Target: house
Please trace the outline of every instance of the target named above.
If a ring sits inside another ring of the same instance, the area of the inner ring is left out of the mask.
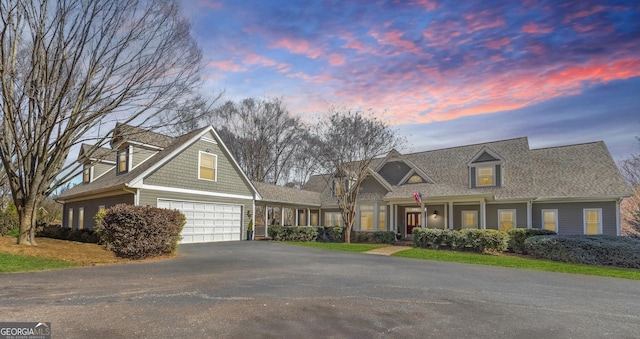
[[[451,229],[465,229],[470,228],[506,230],[514,228],[542,228],[555,231],[560,234],[597,234],[620,235],[620,201],[631,193],[604,143],[600,142],[536,149],[530,149],[527,137],[407,154],[392,150],[385,158],[375,159],[361,188],[354,227],[355,231],[397,231],[404,237],[411,237],[413,228],[420,227]],[[342,217],[336,202],[333,180],[339,180],[329,175],[315,175],[303,186],[304,190],[316,192],[319,196],[314,198],[307,213],[316,214],[320,225],[343,225]],[[315,224],[310,221],[298,219],[296,224]],[[286,208],[296,201],[287,201],[280,209]],[[264,207],[262,201],[257,208]]]
[[[374,160],[361,187],[354,229],[358,231],[394,231],[409,239],[415,227],[454,229],[470,228],[506,230],[514,228],[541,228],[553,230],[560,234],[597,234],[620,235],[620,201],[631,193],[604,143],[597,142],[537,149],[530,149],[527,137],[406,154],[393,150],[383,158]],[[87,144],[81,147],[78,161],[84,165],[83,182],[56,198],[64,204],[63,226],[75,228],[93,228],[93,216],[101,209],[122,203],[179,209],[188,219],[182,234],[182,243],[241,240],[250,218],[255,218],[255,237],[266,237],[269,225],[332,226],[343,225],[334,187],[335,178],[331,175],[315,175],[300,189],[249,181],[214,129],[209,126],[175,138],[124,125],[117,125],[113,132],[110,148],[96,148]]]
[[[182,232],[182,243],[240,240],[255,209],[255,201],[260,199],[259,193],[240,168],[214,129],[209,126],[175,138],[119,123],[112,132],[110,148],[99,148],[89,145],[81,145],[78,160],[83,166],[82,182],[57,197],[58,201],[63,203],[63,226],[78,229],[94,227],[94,216],[98,211],[120,203],[176,209],[184,213],[187,222]]]

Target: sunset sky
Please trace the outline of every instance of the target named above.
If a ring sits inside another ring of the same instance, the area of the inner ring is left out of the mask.
[[[406,151],[418,151],[526,136],[533,148],[604,140],[617,161],[640,150],[636,137],[640,135],[640,1],[556,1],[512,0],[458,1],[432,0],[399,1],[183,0],[183,8],[193,21],[195,36],[204,52],[206,88],[210,93],[225,90],[225,99],[240,99],[246,97],[283,97],[291,112],[310,122],[330,106],[372,109],[390,122],[409,142]]]

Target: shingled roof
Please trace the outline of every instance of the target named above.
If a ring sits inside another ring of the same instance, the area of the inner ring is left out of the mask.
[[[61,200],[94,193],[125,187],[129,183],[147,170],[155,165],[192,138],[210,127],[205,127],[172,139],[173,141],[163,149],[138,166],[132,169],[127,173],[117,175],[115,168],[90,183],[79,184],[64,192],[56,198]]]
[[[146,145],[155,146],[161,148],[167,147],[175,141],[173,137],[158,133],[143,129],[139,127],[118,123],[114,129],[111,141],[111,147],[117,147],[120,143],[127,142],[133,142]]]
[[[254,181],[252,182],[258,191],[263,201],[268,202],[290,204],[296,205],[320,207],[321,203],[321,193],[294,188],[281,186]]]
[[[85,161],[107,161],[115,164],[116,150],[104,147],[97,147],[93,145],[82,144],[79,154],[78,161],[82,162]]]

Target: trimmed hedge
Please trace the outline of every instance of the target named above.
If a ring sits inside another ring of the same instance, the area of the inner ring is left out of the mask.
[[[186,221],[184,215],[178,211],[153,207],[136,206],[124,204],[120,204],[109,208],[95,218],[99,222],[96,229],[107,249],[113,252],[120,257],[135,259],[141,259],[174,252],[180,239],[180,233]]]
[[[543,229],[527,228],[515,228],[517,229],[512,229],[506,232],[509,236],[508,245],[508,251],[521,254],[527,254],[525,246],[525,240],[530,237],[534,236],[543,235],[556,235],[556,232],[548,230]]]
[[[414,228],[413,231],[414,242],[416,247],[424,248],[437,249],[443,247],[455,250],[471,250],[479,253],[496,252],[504,252],[507,248],[508,235],[504,232],[493,230],[485,230],[475,229],[459,230],[420,228]]]
[[[344,235],[345,229],[342,227],[316,226],[287,226],[273,225],[268,227],[268,235],[270,239],[277,241],[324,242],[334,242],[339,243],[344,242]],[[387,231],[370,232],[352,231],[352,241],[358,243],[385,243],[389,244],[395,242],[395,233]]]
[[[568,235],[566,236],[537,236],[531,237],[525,240],[526,251],[531,255],[537,258],[564,262],[594,265],[614,266],[619,267],[640,269],[640,239],[628,237],[600,235]]]
[[[85,243],[91,243],[98,244],[100,240],[100,237],[95,231],[86,229],[74,229],[64,228],[60,225],[41,225],[36,227],[36,237],[43,237],[55,239],[73,241]]]
[[[396,238],[396,233],[392,231],[378,231],[372,232],[356,231],[352,231],[352,242],[357,243],[366,243],[387,244],[391,244],[395,242]]]

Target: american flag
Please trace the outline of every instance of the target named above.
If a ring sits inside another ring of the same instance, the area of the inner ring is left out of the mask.
[[[421,193],[418,192],[413,194],[413,197],[417,203],[418,206],[421,206],[422,202],[422,193]]]

